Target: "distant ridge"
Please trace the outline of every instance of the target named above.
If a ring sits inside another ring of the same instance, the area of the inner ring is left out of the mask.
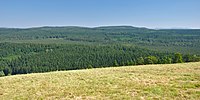
[[[128,30],[140,29],[149,30],[198,30],[198,28],[154,28],[140,27],[139,27],[124,25],[119,26],[121,25],[117,26],[102,26],[94,27],[80,26],[43,26],[35,27],[21,28],[16,28],[4,27],[0,27],[0,29],[38,29],[45,28],[43,29],[48,28],[72,28],[87,29],[106,29],[104,30],[109,29],[115,30],[113,29]]]
[[[78,28],[93,29],[149,29],[151,28],[141,27],[127,26],[106,26],[92,27],[77,26],[40,26],[42,27],[37,27],[23,28],[14,28],[4,27],[0,27],[0,29],[31,29],[46,28]]]

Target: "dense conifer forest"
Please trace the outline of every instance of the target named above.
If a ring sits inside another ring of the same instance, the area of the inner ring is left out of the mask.
[[[108,27],[98,27],[94,28],[76,27],[46,27],[34,28],[22,29],[0,28],[0,76],[20,74],[43,72],[66,70],[73,70],[91,68],[109,67],[116,66],[138,65],[153,64],[165,64],[176,63],[191,62],[200,61],[200,30],[196,29],[178,29],[158,30],[143,28],[139,28],[128,26],[110,26]]]

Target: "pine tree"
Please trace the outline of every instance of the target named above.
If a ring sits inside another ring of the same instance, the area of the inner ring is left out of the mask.
[[[139,65],[143,65],[144,64],[144,60],[143,57],[139,57],[137,60],[137,64]]]
[[[0,71],[0,77],[6,76],[5,75],[3,71]]]
[[[7,67],[3,70],[3,71],[5,75],[6,76],[11,75],[12,71],[11,68]]]
[[[114,66],[119,66],[118,62],[117,61],[116,59],[114,62]]]
[[[181,53],[175,53],[174,58],[174,63],[183,63],[183,61]]]

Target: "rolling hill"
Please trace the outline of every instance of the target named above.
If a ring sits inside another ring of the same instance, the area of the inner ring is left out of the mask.
[[[69,26],[63,27],[51,27],[45,26],[47,27],[24,28],[26,29],[14,28],[0,28],[0,76],[5,76],[9,75],[45,72],[53,71],[60,70],[58,71],[67,70],[73,70],[91,68],[96,68],[118,66],[138,65],[151,64],[166,64],[188,62],[193,62],[200,61],[200,29],[160,29],[158,30],[154,29],[150,29],[142,27],[124,26],[106,26],[90,28],[86,27]]]
[[[51,27],[45,26],[47,27],[28,28],[24,29],[12,28],[0,28],[0,42],[4,42],[25,43],[43,43],[50,44],[48,43],[59,44],[73,43],[80,44],[95,44],[93,45],[102,44],[117,44],[136,45],[140,47],[146,48],[159,51],[178,52],[185,53],[200,54],[200,29],[159,29],[155,30],[155,29],[142,28],[130,26],[106,26],[90,28],[86,27],[77,27],[73,26],[59,27]]]
[[[159,99],[187,99],[198,100],[200,97],[200,62],[193,63],[176,64],[154,65],[145,65],[135,66],[117,67],[107,68],[87,69],[83,70],[61,71],[54,72],[20,75],[8,76],[4,77],[0,77],[0,98],[4,100],[17,99],[23,100],[30,99],[89,99],[93,100],[100,99]]]

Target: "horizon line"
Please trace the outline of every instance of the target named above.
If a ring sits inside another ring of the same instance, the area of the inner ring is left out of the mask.
[[[35,28],[50,27],[76,27],[89,28],[93,28],[104,27],[108,27],[117,26],[115,27],[120,26],[125,26],[129,27],[127,26],[132,27],[140,28],[155,29],[200,29],[200,28],[194,27],[170,27],[172,28],[168,27],[169,28],[165,27],[153,27],[155,28],[151,27],[143,26],[129,25],[121,24],[123,25],[97,25],[91,26],[77,25],[42,25],[34,26],[20,27],[14,27],[16,26],[12,27],[8,27],[0,26],[0,28],[16,29],[28,29]]]

